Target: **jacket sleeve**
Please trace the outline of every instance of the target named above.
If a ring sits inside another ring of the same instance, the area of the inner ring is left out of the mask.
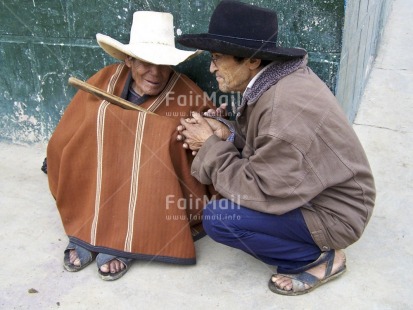
[[[303,205],[310,200],[323,189],[321,183],[313,172],[310,165],[305,159],[301,152],[288,142],[269,135],[257,136],[254,142],[255,153],[248,158],[243,158],[234,144],[226,141],[221,141],[217,136],[211,136],[199,151],[192,165],[192,175],[204,184],[212,184],[225,197],[243,206],[263,212],[281,214]]]

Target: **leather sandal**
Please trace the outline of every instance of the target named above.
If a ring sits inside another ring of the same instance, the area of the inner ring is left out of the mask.
[[[271,277],[268,284],[270,290],[275,293],[283,295],[287,295],[292,296],[301,295],[310,292],[321,285],[329,281],[338,277],[343,274],[346,270],[345,260],[343,264],[334,274],[331,274],[334,261],[335,254],[335,250],[330,250],[330,251],[322,253],[318,259],[314,262],[308,265],[307,270],[319,265],[326,264],[326,268],[323,279],[319,279],[311,274],[305,271],[297,274],[285,274],[277,273],[273,275],[280,275],[284,277],[290,278],[292,281],[292,290],[285,290],[277,286],[277,284],[273,282]]]
[[[133,260],[133,259],[124,258],[102,253],[98,253],[96,260],[98,268],[98,272],[103,280],[108,281],[113,281],[118,279],[122,277],[129,269]],[[114,273],[101,271],[101,266],[108,263],[113,260],[114,259],[115,259],[119,261],[123,264],[125,268],[119,271]]]
[[[70,241],[67,247],[64,252],[64,260],[63,265],[66,270],[70,272],[75,272],[79,271],[83,269],[87,266],[95,259],[96,255],[90,251],[78,245],[71,242]],[[75,265],[70,262],[70,250],[75,250],[80,261],[80,266]]]

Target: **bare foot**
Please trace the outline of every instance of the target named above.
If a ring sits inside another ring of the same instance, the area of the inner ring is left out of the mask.
[[[105,273],[109,273],[108,272],[112,273],[116,273],[122,270],[126,267],[122,262],[117,259],[112,259],[112,260],[105,264],[100,267],[100,270]]]
[[[271,281],[279,288],[285,291],[289,291],[293,289],[293,285],[292,280],[290,277],[280,274],[276,274],[272,276]],[[341,250],[335,250],[335,254],[334,261],[331,273],[333,276],[339,269],[345,265],[346,260],[345,253]],[[325,273],[327,266],[327,262],[322,264],[305,271],[312,275],[321,280],[325,277]],[[311,288],[306,284],[304,283],[305,289]]]

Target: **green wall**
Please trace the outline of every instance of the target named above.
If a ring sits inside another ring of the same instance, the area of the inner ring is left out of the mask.
[[[0,139],[22,144],[47,143],[63,112],[76,90],[67,83],[69,77],[74,76],[84,80],[102,67],[116,61],[104,53],[97,45],[95,36],[98,32],[106,34],[124,43],[128,43],[133,12],[140,10],[149,10],[169,12],[173,13],[176,33],[195,33],[207,31],[209,18],[219,0],[156,0],[134,1],[120,0],[116,1],[78,0],[57,1],[53,0],[4,0],[0,5],[0,61],[2,73],[0,79]],[[311,66],[335,93],[341,56],[345,9],[344,0],[257,0],[245,2],[274,9],[278,12],[280,29],[279,44],[290,47],[304,47],[309,53]],[[216,84],[208,72],[209,65],[206,56],[203,55],[177,67],[192,78],[209,93],[216,91]]]

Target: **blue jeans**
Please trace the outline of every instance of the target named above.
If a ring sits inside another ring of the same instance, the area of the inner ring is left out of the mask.
[[[206,232],[212,239],[222,244],[242,250],[267,264],[277,266],[278,272],[292,273],[296,270],[316,260],[320,256],[321,251],[312,238],[303,217],[301,210],[297,209],[282,215],[269,214],[256,211],[246,208],[226,199],[222,199],[209,202],[205,207],[203,215],[203,225]]]

